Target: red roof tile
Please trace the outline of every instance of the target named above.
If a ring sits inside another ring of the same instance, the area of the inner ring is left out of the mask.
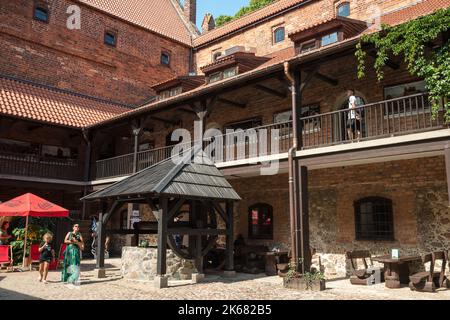
[[[23,81],[0,77],[0,114],[59,125],[79,128],[109,119],[114,116],[128,111],[129,109],[119,105],[95,99],[29,83]]]
[[[450,8],[450,0],[425,0],[412,6],[392,12],[385,15],[381,18],[381,23],[391,25],[397,25],[417,18],[422,16],[429,15],[440,9],[446,8]]]
[[[190,46],[192,46],[191,35],[179,12],[175,7],[176,4],[170,0],[82,0],[77,0],[80,2],[108,13],[134,24],[169,38]]]
[[[200,36],[194,40],[194,46],[199,46],[207,43],[223,36],[225,36],[232,32],[257,22],[263,19],[290,8],[305,1],[306,0],[277,0],[277,1],[258,10],[250,13],[238,19],[232,21],[218,28],[212,30]]]

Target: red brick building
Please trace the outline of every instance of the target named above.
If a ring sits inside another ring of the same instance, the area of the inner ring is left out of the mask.
[[[184,9],[171,1],[156,1],[161,11],[171,15],[179,27],[159,25],[162,20],[141,2],[127,2],[128,10],[118,1],[75,1],[86,14],[85,23],[93,27],[74,31],[63,30],[66,1],[55,1],[46,24],[33,20],[31,4],[28,12],[15,1],[0,9],[6,29],[0,32],[0,46],[7,52],[0,62],[0,72],[4,74],[0,99],[2,128],[1,135],[16,151],[6,147],[2,162],[1,178],[3,183],[0,194],[3,200],[26,189],[38,192],[52,185],[86,218],[100,209],[94,204],[76,203],[82,194],[99,189],[169,157],[174,144],[170,136],[176,128],[186,128],[194,137],[194,121],[202,118],[203,128],[226,134],[227,129],[252,129],[256,132],[278,132],[279,136],[267,145],[266,154],[247,137],[231,147],[225,146],[223,160],[218,151],[214,154],[216,163],[243,199],[235,207],[235,234],[242,234],[248,245],[291,246],[291,195],[296,194],[298,205],[309,203],[309,245],[320,254],[328,278],[346,275],[345,250],[368,249],[375,254],[387,253],[391,248],[400,248],[403,253],[420,253],[449,247],[450,130],[444,121],[442,109],[433,119],[423,80],[410,75],[401,58],[392,58],[385,70],[385,78],[378,82],[374,70],[368,69],[366,78],[357,79],[354,49],[362,34],[374,32],[380,23],[396,25],[450,6],[445,0],[407,1],[381,1],[281,0],[216,29],[208,17],[208,31],[200,35],[190,23],[194,18],[195,1],[187,1]],[[31,153],[36,143],[39,150],[53,150],[53,159],[59,155],[56,146],[63,148],[65,166],[77,160],[80,172],[61,181],[58,170],[43,170],[45,166],[56,167],[49,159],[35,161],[25,170],[15,160],[19,153]],[[346,90],[354,88],[361,114],[360,141],[351,143],[347,133],[348,101]],[[115,247],[131,243],[130,208],[123,207],[108,228],[123,235],[115,237]],[[302,129],[297,134],[301,139],[297,149],[293,150],[293,109],[300,113],[297,117]],[[290,158],[301,169],[295,177],[297,193],[289,189]],[[261,175],[262,161],[280,165],[274,175]],[[148,206],[140,206],[140,216],[145,220],[155,219]],[[116,46],[104,45],[107,30],[114,30]],[[292,86],[301,91],[293,107]],[[161,65],[167,53],[170,66]],[[241,146],[245,153],[239,157],[235,153]],[[309,196],[300,200],[299,189]],[[11,12],[21,19],[11,19]],[[65,60],[69,50],[72,58]],[[30,80],[10,79],[5,76]]]

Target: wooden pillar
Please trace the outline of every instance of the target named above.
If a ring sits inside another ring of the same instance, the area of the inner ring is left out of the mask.
[[[227,219],[226,228],[227,232],[226,237],[226,257],[225,270],[228,271],[233,271],[234,269],[234,221],[233,206],[233,202],[231,201],[227,201],[226,204],[226,213]]]
[[[445,147],[445,157],[446,175],[447,180],[448,196],[448,201],[449,199],[448,205],[450,208],[450,143],[447,143]]]
[[[195,257],[196,257],[195,262],[196,268],[199,274],[202,274],[203,272],[203,264],[202,245],[202,237],[201,235],[197,235],[196,237],[195,252],[196,252]]]
[[[141,129],[142,128],[134,127],[133,128],[134,144],[133,163],[133,173],[136,173],[138,168],[138,156],[139,140],[139,136]]]
[[[104,216],[107,212],[107,203],[105,200],[102,204],[102,209],[100,213],[99,212],[99,217],[97,231],[97,246],[96,250],[97,260],[96,269],[100,270],[104,269],[104,259],[105,243],[106,235],[105,231],[106,231],[105,225],[103,221],[104,220]],[[99,278],[100,276],[100,271],[99,273]]]
[[[168,205],[168,201],[167,197],[160,197],[161,207],[161,213],[158,222],[158,236],[157,259],[157,276],[163,276],[166,274],[166,270],[167,264],[166,265],[167,247],[167,225]]]
[[[308,178],[307,167],[301,165],[298,169],[298,189],[299,201],[298,205],[299,207],[298,214],[295,220],[298,222],[296,236],[297,241],[298,255],[302,260],[301,269],[297,271],[304,273],[310,271],[311,255],[309,240],[309,210],[308,187]]]
[[[83,137],[86,143],[86,149],[84,163],[84,172],[83,177],[85,182],[91,181],[90,180],[91,168],[91,164],[92,142],[92,138],[90,132],[86,130],[83,130]],[[86,200],[83,200],[82,207],[82,220],[85,220],[86,216],[87,208],[87,204]],[[88,188],[84,186],[83,195],[84,196],[86,196],[88,192]]]

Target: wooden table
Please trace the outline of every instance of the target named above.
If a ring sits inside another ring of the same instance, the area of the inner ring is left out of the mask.
[[[393,259],[389,254],[384,256],[376,257],[371,260],[373,260],[384,264],[385,286],[388,288],[400,288],[402,284],[409,284],[409,277],[410,273],[409,268],[409,263],[416,261],[421,261],[421,256],[402,256],[397,259]]]
[[[286,257],[287,260],[288,253],[287,251],[283,251],[275,252],[270,251],[262,254],[264,256],[265,262],[265,273],[270,276],[277,275],[277,269],[276,264],[279,263],[280,257]]]

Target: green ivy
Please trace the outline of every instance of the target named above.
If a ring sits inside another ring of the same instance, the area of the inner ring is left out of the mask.
[[[410,73],[424,79],[429,93],[429,99],[433,107],[433,115],[436,116],[440,106],[440,102],[444,101],[445,118],[446,122],[450,123],[450,40],[447,38],[443,44],[439,37],[449,31],[450,25],[450,8],[437,10],[434,14],[422,17],[397,26],[382,25],[380,32],[362,36],[361,40],[357,45],[355,56],[358,62],[358,78],[365,77],[366,55],[367,55],[363,48],[363,44],[372,44],[377,50],[374,67],[378,80],[382,80],[384,76],[383,68],[386,64],[391,54],[395,56],[402,55],[405,62]],[[439,45],[434,45],[439,41]]]

